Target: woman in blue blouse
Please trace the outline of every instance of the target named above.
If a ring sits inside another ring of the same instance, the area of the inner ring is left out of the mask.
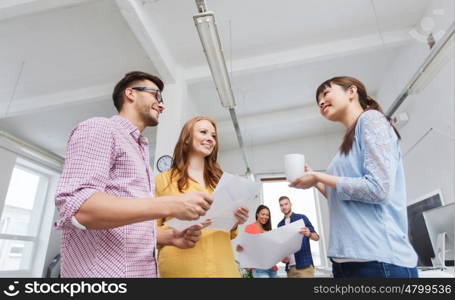
[[[342,123],[346,129],[343,142],[328,168],[327,173],[315,172],[307,166],[307,173],[289,185],[293,187],[306,189],[314,186],[329,200],[330,214],[330,242],[328,254],[333,264],[333,277],[417,277],[417,256],[408,239],[405,178],[403,169],[402,156],[399,145],[400,135],[383,113],[377,102],[367,95],[366,87],[357,79],[350,77],[336,77],[321,83],[316,92],[316,99],[322,116],[331,121]]]

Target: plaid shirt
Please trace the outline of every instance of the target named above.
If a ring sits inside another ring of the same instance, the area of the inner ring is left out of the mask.
[[[57,228],[63,230],[61,240],[61,277],[158,277],[155,255],[156,244],[155,229],[155,221],[142,222],[105,230],[82,230],[77,228],[72,224],[71,220],[82,204],[96,192],[103,192],[114,196],[126,198],[136,198],[153,197],[154,185],[153,178],[149,165],[148,141],[140,135],[140,131],[131,122],[118,115],[108,118],[93,118],[79,124],[72,132],[68,142],[64,167],[57,189],[55,202],[59,212],[59,218],[56,224]]]
[[[309,237],[303,236],[302,241],[301,248],[298,252],[294,253],[295,257],[296,267],[297,269],[301,269],[309,266],[310,265],[314,265],[311,252]],[[301,219],[304,221],[305,225],[309,229],[311,233],[315,232],[314,228],[309,219],[305,215],[292,213],[290,217],[290,223],[297,221]],[[285,226],[285,220],[284,218],[279,222],[278,227]],[[288,263],[286,266],[286,272],[288,269]]]

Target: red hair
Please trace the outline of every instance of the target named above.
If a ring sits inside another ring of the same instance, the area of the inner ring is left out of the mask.
[[[193,132],[195,124],[200,121],[205,120],[211,123],[217,134],[217,129],[215,121],[211,118],[199,116],[188,121],[184,124],[174,150],[172,167],[171,170],[171,180],[175,178],[177,181],[178,190],[183,193],[188,186],[188,181],[189,177],[188,173],[189,161],[189,154],[191,150],[193,137]],[[216,143],[211,154],[205,157],[204,172],[204,180],[207,186],[214,190],[223,173],[217,161],[218,147],[218,138],[216,134],[215,139]]]

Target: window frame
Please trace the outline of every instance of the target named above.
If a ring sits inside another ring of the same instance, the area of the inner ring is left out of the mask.
[[[324,223],[322,217],[323,216],[322,212],[321,199],[319,191],[315,188],[313,188],[313,195],[315,203],[315,207],[317,219],[318,234],[320,238],[319,243],[319,252],[321,265],[317,268],[325,269],[329,267],[329,261],[327,255],[327,240],[324,233],[325,232]],[[263,187],[264,182],[272,182],[287,181],[284,173],[262,173],[256,175],[257,180],[259,180],[261,184],[260,195],[260,204],[264,204],[264,200]]]
[[[0,270],[0,277],[7,277],[16,276],[20,277],[27,276],[32,276],[35,268],[34,263],[36,260],[40,243],[40,237],[44,220],[46,205],[49,199],[52,176],[58,174],[53,170],[46,166],[42,166],[38,163],[27,158],[17,155],[15,163],[10,175],[10,182],[15,168],[16,168],[40,177],[32,209],[33,215],[30,225],[34,229],[33,234],[22,235],[18,234],[8,234],[0,233],[0,240],[12,241],[31,242],[32,244],[30,251],[30,262],[26,269],[12,270]],[[0,216],[1,218],[6,202],[6,195],[5,199],[1,199]]]

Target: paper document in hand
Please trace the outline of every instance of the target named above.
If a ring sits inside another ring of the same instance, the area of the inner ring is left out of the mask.
[[[261,234],[250,234],[242,231],[237,238],[233,240],[235,250],[236,245],[240,245],[243,247],[243,251],[239,252],[237,256],[241,267],[244,268],[252,268],[267,269],[279,262],[284,258],[300,250],[303,237],[298,231],[305,226],[304,222],[301,219],[297,221]]]
[[[199,224],[208,219],[212,219],[213,223],[206,228],[216,229],[228,231],[232,228],[236,221],[234,214],[237,209],[242,206],[247,206],[248,202],[258,196],[259,184],[250,180],[224,172],[218,183],[213,195],[214,201],[205,216],[201,217],[197,220],[189,221],[180,220],[175,218],[165,223],[167,225],[181,231],[193,225]]]

